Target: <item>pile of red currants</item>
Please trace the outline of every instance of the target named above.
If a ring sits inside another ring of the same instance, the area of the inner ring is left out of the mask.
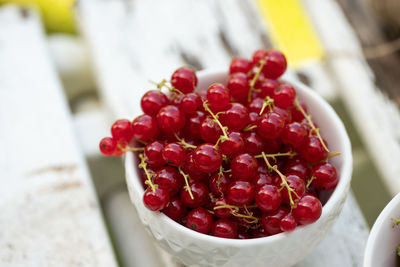
[[[260,49],[253,54],[252,60],[237,58],[232,60],[229,70],[230,75],[227,84],[215,83],[210,85],[207,90],[194,92],[198,83],[195,71],[189,67],[182,67],[176,70],[169,81],[164,80],[156,84],[157,89],[146,92],[141,99],[141,106],[144,114],[131,121],[124,119],[116,121],[111,128],[112,137],[103,138],[100,143],[100,150],[106,156],[120,156],[129,151],[136,151],[140,160],[138,167],[142,170],[142,179],[145,190],[143,197],[144,206],[153,211],[160,211],[178,223],[198,232],[224,238],[248,239],[262,237],[293,230],[298,226],[316,222],[322,213],[322,206],[319,197],[321,191],[334,189],[338,182],[337,169],[327,160],[340,153],[330,153],[326,142],[321,136],[319,130],[308,114],[306,105],[297,98],[295,89],[288,83],[277,80],[285,71],[287,63],[285,57],[280,51]]]

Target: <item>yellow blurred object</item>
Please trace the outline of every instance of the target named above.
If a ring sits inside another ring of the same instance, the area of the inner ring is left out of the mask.
[[[76,0],[0,0],[0,4],[12,3],[27,7],[37,7],[40,11],[45,24],[47,32],[60,32],[75,33],[75,22],[74,11],[73,7]]]
[[[288,59],[288,61],[294,68],[299,67],[308,62],[322,59],[323,55],[323,51],[322,46],[314,29],[302,5],[299,0],[256,0],[261,14],[267,25],[272,42],[276,47],[284,52]]]

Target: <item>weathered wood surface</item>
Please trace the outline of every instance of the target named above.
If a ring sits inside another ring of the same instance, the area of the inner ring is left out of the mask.
[[[87,168],[74,136],[69,110],[59,81],[49,58],[45,38],[39,18],[33,12],[10,6],[0,8],[0,83],[0,145],[2,149],[0,156],[0,211],[0,266],[117,266],[103,222],[99,206]]]
[[[178,0],[170,1],[116,0],[110,1],[88,0],[79,2],[77,6],[81,32],[89,45],[100,91],[104,102],[115,116],[131,118],[140,114],[140,95],[152,87],[148,82],[149,78],[158,82],[180,65],[189,64],[198,69],[207,68],[226,67],[233,55],[240,55],[249,57],[256,48],[270,46],[268,35],[252,0],[221,1],[196,1]],[[363,252],[368,233],[366,225],[357,205],[350,195],[343,213],[331,233],[312,255],[297,266],[361,266]]]

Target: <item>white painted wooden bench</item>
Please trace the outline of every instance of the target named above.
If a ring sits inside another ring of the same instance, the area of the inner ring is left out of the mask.
[[[112,267],[117,265],[103,221],[98,201],[81,151],[77,143],[71,121],[71,115],[55,70],[49,58],[43,30],[39,17],[30,11],[11,6],[0,8],[0,145],[2,149],[0,156],[0,211],[0,266],[99,266]]]
[[[111,1],[87,0],[79,2],[77,8],[81,32],[89,46],[98,84],[103,101],[116,118],[123,117],[130,118],[140,113],[139,96],[151,87],[147,80],[160,80],[180,65],[189,64],[199,69],[211,67],[226,66],[234,54],[249,57],[251,52],[258,48],[270,46],[267,33],[252,0],[196,1],[181,0],[161,1],[153,1],[137,0],[133,1],[115,0]],[[368,234],[368,228],[351,193],[340,217],[329,235],[311,255],[296,266],[318,267],[323,266],[361,266],[364,247]],[[128,254],[121,252],[121,260],[128,266],[135,266],[132,254],[137,257],[149,255],[141,255],[142,251],[133,252],[127,248],[136,248],[142,243],[148,244],[147,235],[140,235],[142,239],[137,239],[138,228],[133,230],[125,224],[115,227],[124,237],[123,245]],[[126,192],[122,192],[109,207],[117,218],[117,213],[124,213],[131,208]],[[169,258],[160,251],[162,266],[173,266]],[[326,76],[323,71],[318,80],[332,84],[337,81],[325,80]],[[130,226],[139,226],[133,214],[129,213],[133,222]],[[120,205],[127,207],[123,212],[115,209]],[[323,1],[326,5],[333,1]],[[306,1],[310,6],[312,1]]]

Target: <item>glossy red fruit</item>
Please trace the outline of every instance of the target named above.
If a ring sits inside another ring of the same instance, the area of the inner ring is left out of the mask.
[[[291,190],[291,196],[293,201],[295,201],[300,198],[305,194],[306,190],[306,188],[305,181],[296,175],[292,174],[286,176],[287,183],[288,183],[290,188],[294,190],[294,194]],[[283,187],[281,191],[282,201],[287,204],[290,204],[289,194],[287,188]]]
[[[166,95],[159,90],[151,90],[147,92],[146,92],[141,99],[141,107],[144,113],[147,114],[151,116],[155,116],[161,108],[167,105],[168,105],[169,101]]]
[[[177,107],[173,105],[169,105],[160,109],[158,113],[157,114],[157,124],[160,130],[167,134],[170,133],[174,133],[178,131],[184,127],[185,123],[185,116],[183,112]]]
[[[271,50],[273,49],[267,51],[267,53],[263,59],[264,61],[265,59],[265,64],[262,71],[266,78],[275,79],[279,78],[285,71],[287,66],[287,62],[285,57],[282,52],[281,52],[277,50]]]
[[[283,118],[278,114],[274,112],[270,112],[263,114],[257,126],[257,133],[262,137],[269,139],[273,139],[279,137],[283,130],[285,125],[285,122]]]
[[[222,163],[222,156],[220,152],[211,144],[206,143],[197,147],[193,153],[193,158],[194,162],[199,170],[206,173],[211,173],[217,171],[220,167]]]
[[[194,93],[188,93],[183,97],[181,102],[180,105],[180,109],[187,114],[191,114],[195,113],[197,109],[201,106],[202,106],[202,102],[200,97],[198,94]]]
[[[209,233],[211,231],[212,223],[213,225],[213,220],[212,216],[206,209],[202,208],[196,208],[198,209],[191,210],[188,215],[186,221],[186,226],[191,229],[198,232],[205,234]]]
[[[262,91],[259,93],[259,97],[264,98],[267,96],[272,97],[273,97],[275,89],[279,86],[279,82],[275,80],[271,79],[264,79],[261,84],[260,88],[258,88]]]
[[[209,116],[207,116],[203,121],[201,124],[200,131],[200,135],[201,137],[205,142],[214,143],[219,139],[220,135],[222,135],[222,131],[221,129],[215,121]]]
[[[289,159],[286,163],[284,168],[284,172],[286,175],[291,174],[297,175],[299,177],[304,180],[307,180],[309,175],[309,170],[307,164],[303,159],[296,157],[297,158]]]
[[[261,225],[265,232],[271,235],[277,234],[281,232],[282,232],[280,225],[281,219],[285,217],[289,212],[288,208],[284,207],[285,206],[280,206],[276,211],[269,213],[264,213],[261,217]]]
[[[309,224],[314,222],[318,220],[322,213],[322,207],[321,203],[318,198],[315,197],[310,195],[304,195],[299,201],[296,207],[292,210],[293,215],[298,222],[303,225]]]
[[[227,219],[220,219],[215,222],[214,223],[212,227],[211,234],[214,236],[224,238],[229,238],[234,239],[238,237],[238,229],[236,223]]]
[[[165,146],[165,144],[161,141],[155,140],[155,141],[148,143],[145,147],[144,153],[147,158],[147,162],[149,166],[154,167],[159,167],[164,166],[165,162],[162,156],[162,152]]]
[[[282,231],[287,232],[292,231],[296,228],[297,224],[297,222],[292,214],[288,214],[282,218],[280,223],[280,227]]]
[[[182,68],[178,68],[172,75],[171,78],[171,82],[172,86],[180,91],[185,94],[193,92],[196,87],[198,82],[197,77],[194,70],[192,68],[188,67],[180,67]]]
[[[233,177],[237,180],[251,181],[257,174],[258,164],[257,160],[251,154],[247,153],[241,153],[243,154],[238,155],[232,160],[231,165],[231,169]]]
[[[181,144],[175,143],[170,143],[166,145],[162,151],[162,156],[165,162],[170,165],[173,166],[179,166],[183,164],[185,160],[186,156],[186,152],[184,148]]]
[[[273,177],[270,173],[266,172],[264,173],[259,171],[256,177],[253,182],[254,185],[257,191],[260,187],[261,187],[268,184],[269,185],[273,185],[275,177]]]
[[[260,98],[256,98],[252,99],[248,106],[251,113],[252,112],[256,112],[254,113],[259,114],[262,108],[264,101],[264,99]]]
[[[155,211],[159,211],[166,207],[169,201],[169,196],[168,191],[164,189],[158,188],[155,189],[155,192],[153,192],[151,187],[150,187],[145,190],[143,197],[144,206],[145,205],[149,210]]]
[[[290,85],[286,83],[282,83],[276,88],[272,97],[273,97],[275,105],[281,108],[287,108],[293,105],[296,96],[296,92],[294,88]]]
[[[220,198],[215,201],[215,203],[213,203],[213,207],[214,215],[219,218],[226,218],[224,219],[231,217],[231,209],[229,208],[224,208],[222,206],[224,206],[228,205],[227,200],[224,198]],[[222,207],[222,208],[217,208],[220,207]]]
[[[243,205],[247,205],[251,203],[254,197],[254,186],[250,183],[246,181],[234,181],[229,185],[227,193],[227,200],[230,204],[242,206]]]
[[[227,126],[230,130],[235,131],[241,130],[247,126],[249,122],[249,113],[247,108],[243,105],[239,103],[230,103],[224,113],[221,114],[220,118],[223,125]]]
[[[265,139],[264,142],[264,152],[268,154],[271,154],[276,153],[280,151],[282,147],[282,143],[279,137],[274,139]]]
[[[286,125],[281,135],[281,139],[285,144],[289,144],[294,147],[298,147],[302,145],[307,139],[307,135],[308,135],[307,131],[301,123],[296,122],[292,122],[292,123]]]
[[[313,136],[309,138],[305,141],[305,142],[298,150],[300,156],[304,158],[307,162],[311,163],[316,162],[323,160],[327,157],[328,153],[324,148],[320,141],[317,137]]]
[[[159,188],[161,188],[167,190],[170,196],[172,196],[176,194],[184,184],[184,180],[182,176],[178,171],[177,169],[172,167],[167,166],[159,169],[156,174],[154,178],[154,184],[157,184]]]
[[[223,172],[221,176],[219,173],[215,173],[211,175],[209,182],[209,187],[211,191],[215,196],[219,197],[227,193],[229,183],[231,182],[229,176],[229,174]]]
[[[251,236],[250,231],[247,231],[249,230],[243,227],[239,227],[238,230],[238,239],[249,239],[253,237]]]
[[[187,153],[185,161],[182,167],[185,173],[189,175],[193,181],[200,181],[206,179],[208,175],[208,174],[201,171],[197,168],[197,166],[194,161],[193,156],[193,152]]]
[[[238,154],[243,152],[245,150],[245,146],[243,138],[243,137],[241,133],[242,132],[232,131],[228,133],[228,138],[230,139],[222,141],[219,145],[220,151],[229,158],[233,158],[234,157]]]
[[[259,209],[260,209],[265,212],[271,212],[275,210],[280,206],[282,201],[281,196],[277,187],[273,185],[271,185],[265,184],[257,189],[255,195],[255,201]]]
[[[292,107],[291,110],[292,120],[297,122],[301,122],[304,118],[304,116],[301,111],[296,108],[297,107]],[[305,112],[306,114],[307,112],[307,108],[305,104],[303,102],[299,101],[299,105],[302,107]]]
[[[311,175],[315,177],[315,178],[312,183],[315,188],[319,190],[327,190],[334,189],[338,183],[338,179],[337,172],[336,168],[331,164],[327,162],[323,162],[314,166],[311,171]]]
[[[268,52],[268,50],[264,49],[258,49],[260,50],[256,50],[253,54],[252,59],[252,63],[255,65],[259,65],[260,61],[265,58]]]
[[[180,196],[181,201],[185,204],[184,205],[190,208],[195,208],[203,206],[207,203],[209,202],[209,192],[208,188],[204,183],[200,182],[193,182],[189,185],[193,196],[193,200],[191,197],[188,190],[185,185],[181,190],[180,195]]]
[[[204,120],[206,116],[205,116],[204,112],[200,111],[196,111],[194,114],[190,114],[187,118],[187,121],[184,130],[184,132],[186,136],[190,136],[191,138],[196,139],[200,138],[201,125]]]
[[[264,143],[262,139],[257,133],[253,132],[247,132],[244,136],[244,140],[246,152],[247,152],[254,155],[262,154],[260,153],[262,152],[264,147]]]
[[[133,137],[133,133],[132,124],[129,120],[125,119],[120,119],[113,123],[113,124],[111,128],[111,132],[112,136],[117,143],[121,143],[125,142],[129,143]]]
[[[115,151],[117,146],[117,142],[113,139],[115,138],[108,137],[106,137],[102,139],[99,144],[99,148],[102,154],[106,156],[110,156],[114,154]]]
[[[163,213],[173,220],[176,221],[178,221],[182,219],[187,213],[187,209],[182,202],[178,197],[173,197],[175,198],[171,199],[167,206],[163,209]]]
[[[286,109],[275,106],[272,111],[278,114],[284,119],[285,123],[290,123],[292,121],[291,114],[289,109]]]
[[[248,82],[246,74],[240,72],[232,75],[229,78],[227,86],[233,98],[234,98],[238,101],[242,101],[247,100],[248,95],[249,91],[249,82]]]
[[[133,120],[132,125],[133,137],[138,140],[146,141],[150,140],[155,137],[158,131],[158,128],[156,120],[152,117],[149,115],[145,114],[138,117]]]
[[[252,112],[250,112],[249,115],[249,125],[257,125],[258,121],[260,117],[259,117],[258,113]],[[254,131],[256,130],[251,130]]]
[[[214,111],[221,111],[225,109],[226,109],[230,102],[230,94],[228,90],[223,84],[219,83],[214,83],[208,88],[207,93],[207,100],[209,104]]]
[[[252,66],[252,62],[244,58],[239,57],[232,59],[229,69],[229,73],[232,74],[239,72],[242,73],[247,73],[251,70]]]

